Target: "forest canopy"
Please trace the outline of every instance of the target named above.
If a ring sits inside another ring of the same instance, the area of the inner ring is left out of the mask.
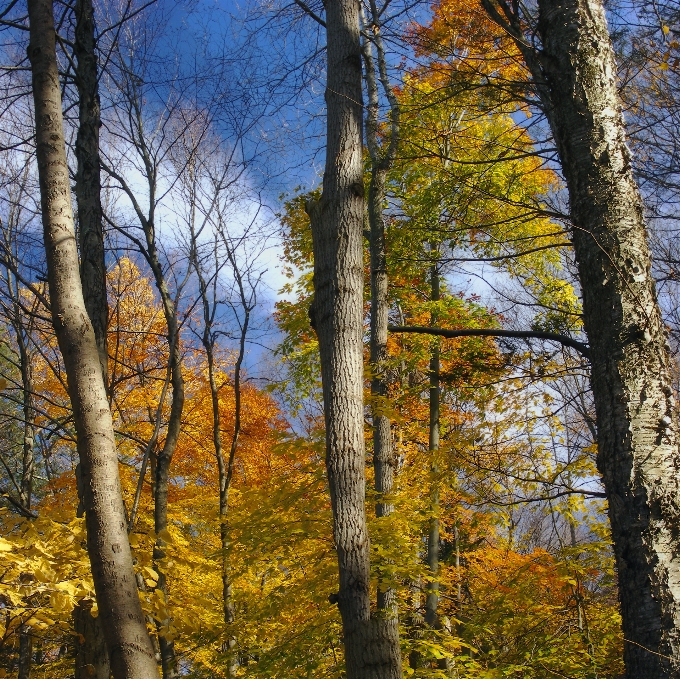
[[[677,234],[680,7],[676,2],[569,0],[302,1],[229,3],[12,0],[0,11],[2,105],[0,123],[0,677],[60,679],[247,678],[662,679],[680,676],[680,506],[678,390]]]

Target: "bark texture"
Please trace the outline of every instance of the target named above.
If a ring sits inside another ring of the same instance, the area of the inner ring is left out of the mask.
[[[100,614],[109,649],[113,674],[116,679],[153,679],[158,673],[138,596],[128,540],[118,472],[118,464],[112,421],[94,334],[83,299],[72,211],[64,138],[60,87],[56,60],[54,20],[51,0],[30,0],[28,4],[30,27],[29,59],[31,64],[36,125],[36,148],[52,317],[58,341],[64,360],[77,434],[78,450],[82,468],[87,531],[87,544]]]
[[[327,145],[323,192],[319,201],[308,205],[313,234],[315,295],[311,316],[319,338],[326,428],[326,462],[334,520],[334,536],[339,568],[338,604],[342,618],[347,678],[354,679],[401,677],[399,650],[384,634],[384,627],[371,618],[369,561],[370,551],[365,512],[365,454],[363,432],[363,242],[364,190],[362,172],[362,89],[359,5],[351,0],[330,0],[326,3],[327,31]]]
[[[75,659],[75,679],[110,679],[111,673],[108,654],[103,631],[98,617],[94,619],[90,613],[94,602],[90,599],[82,599],[76,606],[73,611]]]
[[[106,289],[106,274],[102,217],[99,143],[100,113],[94,15],[92,0],[77,0],[75,6],[76,19],[74,52],[77,59],[76,78],[79,100],[79,124],[76,142],[77,171],[75,189],[77,203],[81,268],[81,278],[85,305],[93,327],[105,382],[107,385],[108,375],[107,332],[108,308]]]
[[[624,658],[629,679],[680,677],[680,458],[678,454],[678,419],[669,376],[669,350],[652,277],[642,202],[633,177],[616,82],[614,57],[602,4],[599,0],[539,0],[539,30],[543,45],[540,67],[534,64],[532,70],[553,131],[569,192],[574,244],[583,294],[583,318],[590,345],[592,383],[598,423],[598,463],[607,493],[617,567],[625,643]]]

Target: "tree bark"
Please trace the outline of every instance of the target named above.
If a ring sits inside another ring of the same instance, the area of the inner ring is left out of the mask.
[[[110,679],[111,670],[104,636],[99,617],[93,619],[91,612],[93,601],[89,599],[82,599],[76,606],[73,611],[75,658],[75,679]]]
[[[371,159],[368,198],[371,308],[370,323],[370,347],[373,441],[373,461],[376,496],[376,517],[390,516],[395,507],[385,499],[393,490],[396,460],[392,437],[391,420],[386,410],[388,400],[387,351],[389,312],[386,236],[383,208],[387,175],[396,155],[399,130],[399,105],[388,80],[384,50],[379,28],[380,17],[375,2],[371,2],[371,29],[363,14],[364,37],[362,42],[368,102],[365,125],[367,145]],[[398,612],[396,594],[392,587],[383,587],[379,582],[377,596],[378,624],[383,626],[383,633],[400,653]],[[392,117],[389,138],[384,149],[379,144],[379,103],[378,80],[380,80],[389,102]],[[373,41],[377,50],[377,66],[373,54]],[[369,29],[373,35],[372,41],[367,38]],[[399,654],[399,673],[402,659]]]
[[[79,124],[76,141],[77,174],[75,188],[78,216],[80,255],[80,269],[85,305],[92,324],[96,340],[105,383],[108,384],[108,364],[107,341],[108,306],[106,287],[106,275],[101,198],[99,131],[101,125],[94,15],[92,0],[76,0],[75,7],[76,19],[74,53],[77,59],[76,82],[79,99]]]
[[[634,181],[615,76],[616,70],[604,10],[599,0],[541,0],[539,26],[543,43],[546,104],[569,192],[574,244],[583,294],[584,325],[590,344],[593,389],[598,425],[598,464],[606,487],[619,579],[619,591],[625,640],[624,653],[627,675],[632,679],[676,677],[680,671],[680,479],[678,472],[678,419],[669,376],[669,347],[655,292],[640,195]]]
[[[327,31],[327,147],[323,191],[320,200],[308,205],[313,236],[315,297],[311,315],[319,339],[326,429],[326,462],[334,521],[334,536],[339,568],[339,585],[338,603],[342,617],[347,679],[401,677],[398,648],[382,634],[382,626],[371,619],[369,562],[370,550],[365,511],[365,454],[363,432],[363,245],[362,241],[364,202],[362,167],[362,86],[359,5],[351,0],[330,0],[326,3]]]
[[[78,451],[82,467],[87,531],[87,542],[97,599],[109,650],[114,678],[119,679],[146,679],[157,677],[158,673],[137,592],[122,500],[113,427],[96,341],[83,299],[72,211],[64,138],[60,86],[56,60],[54,19],[51,0],[29,0],[30,41],[28,55],[31,64],[36,125],[36,146],[52,318],[65,366],[76,428]]]
[[[618,576],[624,636],[624,658],[629,679],[680,677],[680,476],[678,472],[678,418],[669,375],[669,349],[653,281],[641,198],[634,180],[617,89],[615,61],[601,0],[539,0],[539,32],[544,49],[538,57],[519,35],[519,22],[504,2],[499,4],[509,27],[525,57],[552,128],[568,189],[573,230],[573,239],[583,296],[583,319],[590,346],[593,391],[598,425],[598,464],[607,493]],[[488,0],[484,4],[498,22],[500,16]]]

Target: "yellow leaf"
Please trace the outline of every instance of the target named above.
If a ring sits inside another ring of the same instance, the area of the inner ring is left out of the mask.
[[[3,538],[0,538],[0,552],[3,552],[12,551],[13,547],[12,543],[11,543]]]
[[[663,71],[664,71],[668,70],[669,66],[667,62],[663,62],[659,64],[659,68]]]
[[[48,572],[42,571],[41,569],[36,569],[34,572],[35,577],[39,582],[46,583],[51,583],[54,579],[53,575]]]
[[[147,566],[146,565],[143,569],[154,582],[154,586],[156,581],[157,582],[159,578],[159,574],[153,569]]]
[[[158,538],[167,543],[172,543],[173,539],[171,535],[167,529],[162,529],[157,535]]]
[[[665,25],[662,25],[662,30],[664,34],[664,35],[668,35],[669,31],[670,31],[669,26]]]

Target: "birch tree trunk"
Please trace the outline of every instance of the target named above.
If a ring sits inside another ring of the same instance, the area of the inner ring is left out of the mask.
[[[544,96],[569,192],[575,249],[583,295],[584,322],[591,350],[592,382],[598,425],[598,463],[606,488],[616,557],[625,644],[624,657],[630,679],[677,677],[680,672],[680,489],[678,446],[678,419],[669,376],[669,350],[652,277],[642,203],[633,175],[616,83],[614,58],[603,8],[599,0],[540,0],[539,28],[544,48]]]
[[[553,132],[569,194],[574,246],[583,296],[583,319],[590,346],[593,391],[598,425],[598,463],[606,489],[617,566],[625,646],[623,654],[629,679],[680,677],[680,484],[678,446],[678,418],[669,375],[669,347],[655,292],[641,198],[634,180],[617,89],[615,61],[601,0],[539,0],[539,32],[544,50],[538,56],[520,34],[520,20],[504,1],[483,0],[487,10],[514,37],[530,69]]]
[[[78,449],[82,468],[88,547],[97,599],[109,650],[113,674],[116,679],[153,679],[158,673],[138,596],[127,534],[120,485],[113,427],[95,337],[83,299],[74,229],[64,138],[60,86],[56,61],[54,20],[51,0],[29,0],[30,41],[28,54],[31,65],[36,125],[36,146],[52,317],[58,341],[64,360],[77,433]]]
[[[362,172],[362,90],[359,4],[350,0],[330,0],[326,3],[327,31],[327,147],[323,191],[320,200],[308,205],[313,234],[315,297],[311,316],[319,339],[326,429],[326,462],[334,520],[334,536],[339,568],[339,585],[338,603],[342,617],[347,679],[397,678],[401,676],[399,649],[382,633],[383,627],[370,618],[370,550],[365,511],[365,456],[363,426],[363,232],[364,192]]]

